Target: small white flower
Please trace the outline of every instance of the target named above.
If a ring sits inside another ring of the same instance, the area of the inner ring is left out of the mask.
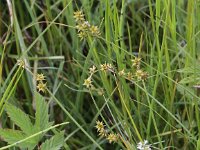
[[[122,70],[118,72],[119,77],[120,76],[124,76],[125,74],[124,69],[122,69]]]
[[[87,21],[85,21],[84,24],[85,25],[88,27],[90,27],[91,26],[89,22]]]
[[[20,67],[25,68],[25,61],[21,59],[20,59],[18,60],[17,61],[17,65]]]
[[[84,84],[82,85],[84,85],[88,88],[89,88],[93,87],[92,82],[90,77],[88,77],[88,78],[84,80]]]
[[[94,74],[96,70],[96,67],[93,65],[90,69],[89,67],[89,72],[90,74]]]
[[[144,142],[139,142],[137,145],[137,149],[140,150],[151,150],[151,145],[150,143],[149,145],[147,140],[144,140]]]

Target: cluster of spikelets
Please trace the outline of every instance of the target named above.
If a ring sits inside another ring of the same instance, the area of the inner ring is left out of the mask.
[[[127,72],[126,73],[124,69],[123,69],[117,73],[119,74],[118,75],[125,78],[129,80],[146,80],[148,77],[148,73],[142,70],[141,67],[141,58],[137,57],[136,57],[130,61],[132,61],[132,66],[134,70],[135,68],[135,72],[133,74],[132,71]]]
[[[88,35],[93,36],[100,36],[100,34],[101,34],[99,29],[98,26],[91,25],[88,21],[85,20],[85,17],[82,11],[78,11],[74,12],[74,18],[76,22],[77,26],[76,24],[76,28],[78,31],[78,36],[79,36],[81,40],[87,37]]]
[[[106,127],[102,121],[97,120],[96,123],[95,129],[96,128],[98,133],[100,134],[98,135],[107,139],[109,143],[113,143],[118,141],[121,140],[122,144],[123,142],[126,147],[127,145],[127,149],[133,149],[132,147],[128,147],[132,144],[127,144],[127,141],[124,141],[120,135],[115,133],[110,133],[104,128]],[[149,144],[147,140],[145,140],[142,142],[137,143],[137,150],[151,150],[152,144]]]
[[[142,70],[141,67],[141,58],[140,58],[137,57],[130,61],[132,61],[132,66],[134,70],[134,74],[133,71],[131,71],[125,72],[125,69],[124,69],[120,71],[116,71],[115,67],[112,64],[104,62],[106,63],[102,64],[98,67],[99,69],[95,66],[93,66],[90,68],[89,69],[89,74],[90,74],[88,78],[84,80],[84,84],[83,85],[87,87],[87,88],[91,90],[95,90],[99,93],[101,93],[100,90],[102,91],[102,89],[95,89],[94,85],[92,83],[92,77],[96,72],[101,71],[106,72],[104,73],[110,72],[116,76],[117,75],[131,81],[134,80],[138,80],[136,81],[142,80],[146,80],[148,77],[148,73]]]
[[[46,81],[45,76],[41,73],[42,74],[38,74],[36,75],[37,87],[38,91],[40,92],[40,91],[44,93],[45,92],[47,87],[46,86],[47,83],[44,81]]]
[[[137,58],[137,56],[135,59],[131,60],[132,62],[132,66],[136,68],[136,71],[135,76],[136,76],[138,80],[146,80],[148,76],[148,73],[142,70],[140,66],[142,65],[140,65],[141,63],[141,58]]]
[[[99,136],[105,137],[109,142],[109,143],[116,142],[118,142],[116,141],[120,138],[119,137],[117,134],[113,133],[109,133],[105,128],[105,126],[103,122],[98,120],[97,122],[96,120],[96,124],[95,129],[96,127],[98,134],[99,132]]]
[[[99,71],[97,69],[94,65],[90,68],[89,69],[89,74],[90,74],[88,78],[84,80],[84,84],[83,85],[87,87],[89,89],[93,91],[96,91],[99,95],[103,95],[103,91],[104,92],[102,88],[98,89],[96,89],[92,83],[92,78],[95,73]],[[104,68],[99,69],[101,70]]]
[[[45,76],[41,73],[42,74],[37,74],[36,77],[37,86],[35,87],[37,88],[39,92],[43,92],[43,94],[46,90],[47,86],[46,87],[47,83],[48,82],[44,82],[46,81]],[[32,73],[28,68],[27,66],[26,68],[25,61],[21,59],[17,61],[18,66],[29,71],[31,73]]]

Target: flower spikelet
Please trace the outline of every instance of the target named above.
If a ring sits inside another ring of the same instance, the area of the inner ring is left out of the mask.
[[[128,80],[132,80],[133,78],[133,74],[130,72],[127,73],[127,78]]]
[[[137,145],[137,149],[140,150],[151,150],[151,145],[150,143],[149,145],[147,140],[144,140],[144,142],[139,142]]]
[[[90,31],[93,36],[100,36],[101,34],[99,29],[98,26],[91,25],[93,26],[90,27]]]
[[[74,12],[74,17],[76,22],[81,22],[85,21],[83,12],[81,11],[78,11]]]
[[[45,83],[44,81],[46,80],[44,75],[42,72],[41,74],[37,74],[36,77],[37,84],[36,88],[38,89],[39,93],[40,91],[44,93],[46,90],[47,86],[47,82]]]
[[[39,82],[37,86],[37,88],[39,92],[42,91],[44,93],[45,92],[47,87],[46,88],[46,83],[40,82]]]
[[[112,64],[106,63],[100,65],[100,70],[103,71],[113,71],[114,68],[113,68]]]
[[[36,81],[44,81],[45,79],[45,78],[44,74],[40,73],[42,74],[37,74],[36,77]]]
[[[124,76],[125,74],[124,69],[122,69],[122,70],[118,72],[119,77],[120,76]]]
[[[107,140],[110,142],[108,143],[116,142],[118,140],[118,136],[116,134],[112,133],[110,133],[109,135],[108,133]]]
[[[132,62],[132,66],[137,67],[139,69],[140,68],[141,58],[136,57],[135,59],[131,60]]]
[[[83,86],[84,84],[87,88],[91,88],[92,86],[92,82],[90,77],[84,80],[84,83]]]
[[[98,120],[97,122],[96,120],[96,124],[95,129],[96,127],[98,134],[99,132],[99,136],[106,137],[107,137],[108,134],[106,130],[105,131],[105,126],[103,122]]]
[[[25,68],[25,61],[21,59],[20,59],[18,60],[17,61],[17,65],[20,67]]]
[[[102,130],[103,128],[104,130],[104,126],[105,126],[103,122],[98,120],[97,122],[96,120],[96,124],[95,128],[96,128],[98,132]]]
[[[80,32],[78,35],[78,37],[82,40],[86,38],[87,37],[87,33],[85,32]]]
[[[94,74],[96,70],[96,67],[93,65],[90,69],[89,67],[89,72],[90,74]]]
[[[148,73],[143,71],[144,70],[139,69],[137,70],[136,71],[135,76],[136,76],[138,80],[146,80],[148,76]]]

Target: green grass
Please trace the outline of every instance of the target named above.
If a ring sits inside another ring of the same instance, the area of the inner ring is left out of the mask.
[[[0,125],[3,129],[17,130],[21,128],[7,115],[6,104],[10,103],[25,112],[30,118],[33,123],[35,119],[35,92],[39,83],[36,79],[37,74],[44,73],[47,84],[46,93],[40,92],[49,105],[49,121],[54,122],[52,126],[47,128],[41,142],[52,137],[48,142],[55,143],[56,136],[59,132],[64,130],[64,138],[63,149],[79,149],[83,150],[90,149],[136,149],[138,143],[147,140],[152,145],[152,149],[182,149],[187,150],[200,149],[199,135],[200,137],[199,89],[193,86],[200,84],[200,41],[200,0],[148,0],[144,1],[138,0],[65,0],[47,0],[43,1],[35,0],[30,1],[24,0],[11,1],[11,5],[7,7],[10,0],[1,0],[0,5]],[[78,37],[77,23],[72,15],[81,9],[85,16],[85,20],[94,25],[99,27],[101,34],[95,37],[90,33],[82,40]],[[106,132],[118,134],[118,141],[110,144],[106,137],[99,136],[95,126],[98,119],[105,124]],[[138,57],[141,58],[140,69],[148,73],[147,80],[139,80],[137,74],[138,68],[132,66],[132,60]],[[9,145],[1,134],[0,149],[17,149],[17,141]],[[18,141],[23,142],[43,133],[43,130]],[[87,88],[84,84],[85,80],[91,77],[93,88]],[[106,71],[101,70],[104,63],[114,66]],[[18,66],[16,60],[24,60],[25,68]],[[96,65],[96,71],[91,75],[88,69]],[[126,74],[121,76],[119,74],[123,69]],[[128,77],[127,73],[132,73],[133,78]]]

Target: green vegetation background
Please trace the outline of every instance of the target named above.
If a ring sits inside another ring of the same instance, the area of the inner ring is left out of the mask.
[[[45,75],[48,89],[46,93],[41,93],[49,104],[49,120],[55,124],[66,122],[70,123],[50,131],[43,137],[43,141],[58,131],[64,131],[65,140],[64,149],[136,149],[137,143],[146,139],[154,147],[161,149],[180,149],[189,150],[200,149],[199,134],[200,136],[199,95],[197,86],[200,82],[200,0],[194,0],[79,0],[0,0],[0,54],[1,58],[0,69],[0,103],[1,113],[0,124],[2,128],[18,129],[9,118],[4,108],[4,103],[10,103],[21,109],[34,121],[36,81],[34,80],[37,73]],[[76,10],[82,10],[88,22],[99,27],[101,33],[99,37],[89,36],[82,40],[78,37],[78,33],[73,15]],[[131,80],[118,76],[118,72],[124,69],[126,73],[130,72],[135,76],[135,70],[132,65],[132,60],[136,57],[141,58],[141,68],[148,73],[148,78],[144,81],[136,80],[133,76]],[[93,76],[92,82],[97,91],[87,89],[83,84],[90,74],[88,69],[94,65],[100,70],[100,66],[106,62],[114,66],[114,72],[99,72]],[[95,128],[97,120],[103,121],[108,131],[119,134],[120,138],[117,142],[109,144],[106,138],[99,136]],[[23,72],[18,69],[17,62],[20,58],[26,61],[26,66]],[[0,139],[0,147],[8,145],[4,140]],[[8,2],[12,3],[8,8]],[[98,91],[104,90],[103,94]]]

